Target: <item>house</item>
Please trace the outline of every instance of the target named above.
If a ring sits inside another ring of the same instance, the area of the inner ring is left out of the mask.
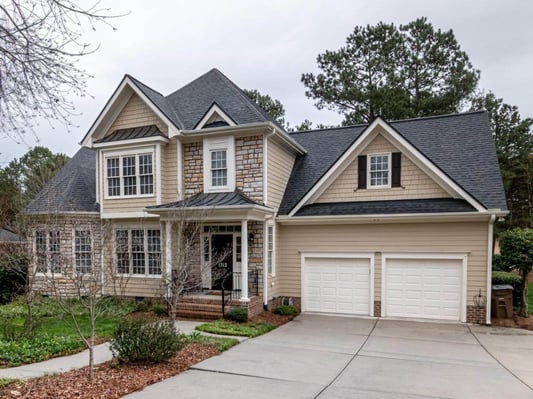
[[[250,316],[282,302],[296,304],[302,311],[388,317],[403,317],[490,323],[491,260],[494,220],[508,213],[488,118],[485,111],[395,121],[375,120],[369,124],[312,131],[288,133],[215,68],[166,97],[126,74],[83,140],[81,149],[25,210],[35,223],[31,234],[36,268],[56,280],[72,274],[99,273],[102,283],[102,294],[121,294],[133,297],[158,297],[164,294],[164,278],[172,273],[179,233],[179,220],[185,213],[202,225],[192,261],[199,269],[223,248],[230,248],[232,254],[200,276],[193,295],[183,297],[189,312],[206,312],[217,303],[216,294],[221,287],[220,267],[230,278],[225,287],[238,295],[233,305],[248,306]],[[40,290],[47,290],[44,278]]]

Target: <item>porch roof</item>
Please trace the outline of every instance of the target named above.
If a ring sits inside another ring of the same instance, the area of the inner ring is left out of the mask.
[[[229,219],[263,219],[265,215],[274,214],[275,210],[262,204],[257,203],[238,189],[232,192],[214,193],[198,193],[185,200],[164,204],[146,207],[146,212],[163,216],[165,213],[182,211],[191,213],[196,216],[198,212],[202,212],[202,218],[209,219],[218,219],[222,218]]]

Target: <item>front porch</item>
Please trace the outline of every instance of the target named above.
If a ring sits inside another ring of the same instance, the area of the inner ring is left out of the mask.
[[[248,307],[249,318],[263,311],[263,283],[266,279],[264,265],[265,253],[264,240],[266,220],[272,217],[273,210],[253,202],[240,192],[215,194],[199,194],[186,201],[147,208],[148,212],[158,214],[164,227],[164,252],[163,273],[170,285],[177,281],[183,283],[179,290],[179,300],[177,306],[177,316],[189,318],[220,318],[232,307]],[[186,275],[187,281],[178,281]],[[168,285],[166,295],[171,295]]]

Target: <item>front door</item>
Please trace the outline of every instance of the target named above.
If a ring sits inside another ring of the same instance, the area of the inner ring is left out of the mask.
[[[212,236],[212,249],[211,258],[212,262],[211,273],[212,289],[221,290],[219,289],[232,290],[233,288],[233,278],[232,274],[233,268],[233,234],[216,234]]]

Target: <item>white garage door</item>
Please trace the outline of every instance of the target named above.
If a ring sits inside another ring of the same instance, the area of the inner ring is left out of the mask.
[[[387,259],[384,285],[385,301],[384,316],[440,319],[447,320],[461,320],[462,266],[462,261],[458,259]]]
[[[320,258],[306,258],[303,270],[303,311],[363,315],[369,315],[370,307],[370,259]]]

